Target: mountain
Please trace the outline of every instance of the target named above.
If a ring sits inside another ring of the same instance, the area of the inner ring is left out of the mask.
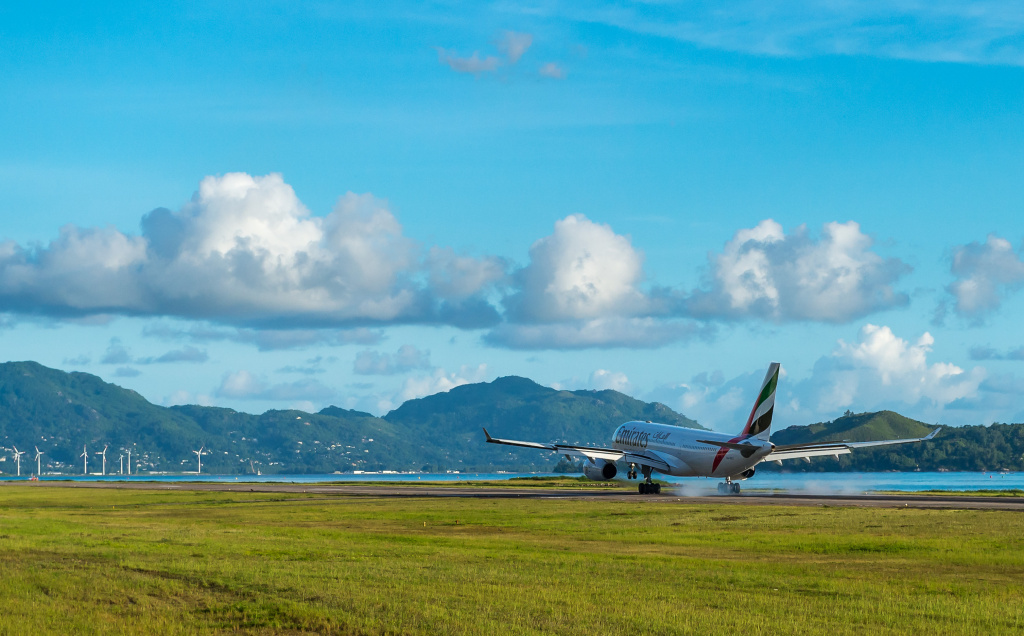
[[[494,436],[531,441],[606,445],[613,430],[621,423],[632,420],[648,420],[694,428],[703,428],[697,422],[675,412],[661,403],[645,403],[613,390],[595,391],[561,391],[542,386],[526,378],[510,376],[487,383],[463,385],[446,392],[407,402],[383,417],[386,421],[399,424],[410,430],[421,430],[427,433],[419,438],[423,448],[440,447],[445,449],[441,464],[483,470],[491,466],[518,466],[536,470],[549,470],[557,458],[548,453],[497,445],[481,445],[484,426]]]
[[[935,439],[921,443],[860,449],[839,458],[814,458],[811,462],[787,461],[781,468],[769,461],[760,465],[757,470],[794,472],[873,471],[911,470],[934,471],[940,470],[969,471],[1024,470],[1024,424],[993,424],[989,426],[942,427]],[[833,421],[803,426],[794,426],[775,432],[770,439],[777,444],[805,443],[831,441],[864,441],[922,437],[936,428],[889,411],[871,413],[847,414]]]
[[[911,419],[891,411],[855,414],[849,413],[831,422],[818,423],[805,426],[794,426],[775,432],[771,438],[774,443],[781,444],[808,443],[836,441],[867,441],[922,437],[928,434],[934,427]]]
[[[204,446],[203,469],[212,473],[239,474],[255,469],[268,473],[325,473],[354,470],[550,470],[558,458],[542,452],[509,453],[506,449],[484,443],[481,427],[503,436],[534,440],[606,444],[614,426],[635,418],[696,427],[696,423],[659,403],[646,403],[613,391],[558,391],[519,377],[501,378],[493,382],[461,386],[444,393],[409,401],[382,419],[364,412],[328,407],[315,414],[289,410],[252,415],[229,409],[191,405],[166,408],[151,404],[138,394],[85,373],[67,373],[32,362],[0,363],[0,446],[9,451],[15,446],[29,454],[22,458],[23,472],[31,472],[36,462],[28,460],[38,445],[48,470],[76,474],[81,473],[83,444],[89,449],[89,472],[100,471],[101,459],[95,454],[108,445],[107,472],[117,471],[123,450],[132,449],[132,463],[146,471],[178,472],[195,470],[196,458],[192,451]],[[15,470],[8,451],[0,455],[0,473],[11,474]]]

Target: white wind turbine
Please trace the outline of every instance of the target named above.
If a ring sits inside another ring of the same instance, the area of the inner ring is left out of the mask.
[[[124,474],[124,455],[123,453],[119,455],[120,465],[119,474],[122,475]]]
[[[197,451],[191,451],[197,455],[198,467],[197,474],[201,474],[201,457],[204,453],[203,452],[205,446],[203,446]]]
[[[37,448],[39,447],[35,447],[36,455],[35,453],[35,458],[37,462],[37,471],[36,475],[39,476],[41,475],[41,457],[44,453]]]
[[[105,475],[106,452],[109,445],[105,445],[105,446],[102,452],[96,452],[95,454],[102,456],[102,466],[101,475]]]
[[[25,454],[25,452],[19,451],[14,445],[13,447],[14,453],[14,457],[16,461],[17,467],[17,475],[20,476],[20,460],[21,456]]]
[[[88,456],[87,449],[85,445],[83,445],[83,453],[79,456],[83,458],[83,474],[88,476],[87,466],[87,462]]]
[[[131,475],[131,448],[127,448],[128,462],[128,475]]]

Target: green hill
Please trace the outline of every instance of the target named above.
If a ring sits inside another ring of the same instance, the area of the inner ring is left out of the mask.
[[[881,412],[854,414],[850,413],[831,422],[819,423],[806,426],[793,426],[774,433],[771,438],[774,443],[779,444],[805,443],[835,441],[870,441],[888,439],[913,438],[927,435],[934,427],[903,416],[890,410]]]
[[[407,402],[383,417],[389,422],[400,424],[410,430],[423,430],[425,434],[419,438],[424,448],[444,447],[444,455],[438,460],[446,467],[465,467],[472,470],[485,470],[492,466],[513,466],[531,470],[549,470],[557,459],[552,454],[506,446],[482,445],[482,426],[497,437],[545,442],[606,445],[614,428],[626,421],[645,420],[702,429],[699,424],[659,403],[645,403],[615,391],[561,391],[542,386],[526,378],[510,376],[487,383],[464,385],[446,392]]]
[[[1024,424],[993,424],[989,426],[942,427],[936,438],[922,443],[862,449],[838,458],[814,458],[810,462],[786,461],[782,468],[769,462],[759,465],[758,470],[773,471],[804,472],[921,470],[926,471],[969,471],[1024,470]],[[889,411],[874,413],[848,414],[833,421],[803,426],[795,426],[775,432],[770,439],[777,444],[785,444],[833,441],[866,441],[922,437],[936,428]]]
[[[62,372],[31,362],[0,363],[0,448],[0,473],[12,474],[15,470],[8,451],[15,446],[30,453],[39,446],[47,470],[79,475],[83,444],[89,449],[89,472],[100,471],[100,458],[94,454],[108,444],[108,473],[118,470],[121,452],[131,448],[133,463],[144,471],[178,472],[195,470],[196,458],[192,451],[204,445],[203,472],[237,474],[257,470],[267,473],[325,473],[356,470],[515,470],[546,471],[556,464],[557,458],[544,452],[511,454],[501,447],[485,444],[481,426],[506,437],[604,444],[615,426],[630,419],[647,419],[690,426],[697,424],[659,403],[644,403],[614,391],[558,391],[515,376],[459,387],[449,392],[407,402],[384,418],[331,406],[313,414],[297,411],[268,411],[258,416],[228,409],[190,405],[166,408],[152,404],[133,391],[110,384],[91,374]],[[31,472],[36,462],[22,458],[23,473]]]

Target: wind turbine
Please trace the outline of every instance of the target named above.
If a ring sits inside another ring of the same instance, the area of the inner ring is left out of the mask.
[[[101,475],[105,475],[106,452],[109,445],[105,445],[105,446],[102,452],[96,452],[95,454],[102,456],[102,470]]]
[[[17,476],[20,476],[20,457],[26,453],[17,450],[16,446],[13,446],[14,453],[14,457],[16,461],[17,465]]]
[[[122,452],[119,457],[120,461],[120,465],[119,474],[122,475],[124,474],[124,455]]]
[[[41,457],[43,452],[39,451],[38,447],[35,447],[36,452],[35,457],[37,464],[37,471],[36,475],[39,476],[41,475]]]
[[[131,465],[132,467],[131,460],[131,448],[127,448],[128,462],[128,475],[131,475]]]
[[[203,452],[205,446],[201,446],[201,448],[197,451],[191,451],[197,455],[198,467],[197,474],[201,474],[201,457],[204,453]]]
[[[79,456],[83,458],[83,474],[88,476],[87,465],[87,461],[88,457],[86,445],[83,445],[83,453]]]

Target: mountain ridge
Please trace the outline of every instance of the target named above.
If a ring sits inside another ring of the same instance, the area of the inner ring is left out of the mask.
[[[455,388],[450,391],[409,401],[383,417],[330,405],[317,413],[273,409],[257,415],[226,408],[191,405],[165,407],[152,404],[137,393],[107,382],[92,374],[51,369],[33,361],[0,363],[0,436],[4,448],[19,446],[22,451],[38,445],[51,469],[68,474],[81,474],[83,445],[88,448],[90,469],[97,467],[95,453],[109,444],[108,464],[119,468],[121,450],[132,449],[132,460],[148,471],[175,472],[194,470],[196,449],[206,447],[203,466],[207,471],[236,474],[259,470],[263,472],[327,473],[356,470],[464,471],[469,470],[549,471],[558,459],[547,453],[517,453],[484,443],[481,425],[529,439],[558,441],[562,436],[584,444],[601,444],[613,428],[624,421],[664,415],[668,423],[697,424],[660,403],[646,403],[614,391],[561,391],[515,376]],[[7,452],[0,457],[0,473],[11,474]]]
[[[108,466],[119,467],[121,449],[132,448],[132,460],[146,471],[177,472],[194,470],[196,449],[205,445],[204,468],[213,473],[236,474],[251,472],[329,473],[357,470],[446,471],[550,471],[558,459],[553,454],[484,443],[481,426],[497,436],[535,441],[605,445],[615,427],[628,420],[651,420],[684,426],[700,425],[659,402],[647,403],[615,391],[566,391],[543,386],[526,378],[509,376],[487,383],[464,385],[445,392],[409,401],[382,417],[330,405],[317,413],[273,409],[257,415],[226,408],[191,405],[164,407],[153,404],[134,391],[111,384],[92,374],[54,370],[35,362],[0,362],[0,446],[31,452],[38,445],[51,471],[80,475],[82,446],[87,446],[91,472],[100,466],[95,454],[108,444]],[[758,471],[1024,470],[1024,424],[994,424],[990,426],[945,427],[935,439],[919,444],[862,449],[840,457],[786,462],[781,469],[769,462],[758,465]],[[777,444],[838,440],[860,441],[924,436],[934,427],[890,411],[847,413],[833,421],[776,430],[770,439]],[[0,456],[0,474],[14,473],[9,451]],[[26,474],[35,462],[21,462]]]

